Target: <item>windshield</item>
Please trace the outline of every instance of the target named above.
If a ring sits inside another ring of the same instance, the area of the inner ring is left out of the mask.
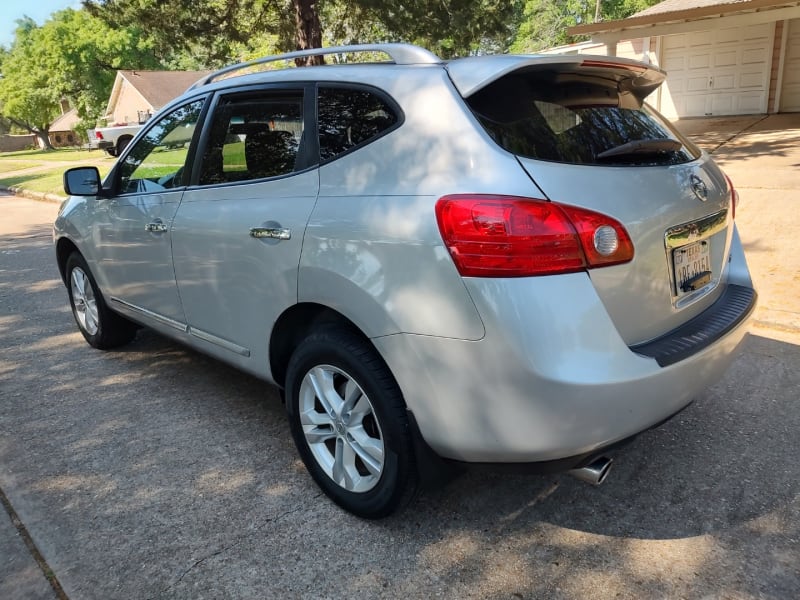
[[[680,164],[696,159],[701,154],[697,148],[678,134],[670,124],[654,111],[629,94],[619,91],[618,84],[595,77],[581,77],[574,74],[566,80],[546,71],[532,71],[525,73],[515,73],[499,79],[467,99],[467,103],[490,136],[503,148],[521,157],[574,164],[611,166],[618,165],[637,165],[644,166]]]

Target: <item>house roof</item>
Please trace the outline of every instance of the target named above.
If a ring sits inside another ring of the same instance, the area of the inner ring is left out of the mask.
[[[117,74],[110,96],[106,111],[107,116],[112,114],[121,93],[123,82],[127,82],[140,94],[151,110],[156,111],[184,92],[193,84],[210,73],[210,71],[159,71],[137,70],[119,70]]]
[[[132,70],[122,70],[117,72],[132,85],[156,111],[184,92],[202,77],[208,75],[210,71],[154,71]]]
[[[51,133],[56,132],[72,131],[79,121],[80,120],[77,114],[77,109],[73,108],[55,119],[50,125],[49,130]]]
[[[768,13],[775,10],[776,18],[793,18],[795,12],[800,12],[800,0],[666,0],[625,19],[587,24],[571,27],[567,30],[570,35],[591,35],[593,39],[605,37],[609,34],[618,34],[628,32],[627,38],[660,34],[656,31],[648,31],[658,26],[694,22],[722,16],[732,16],[750,13]],[[777,16],[779,11],[785,16]]]
[[[632,16],[637,17],[689,10],[714,6],[715,7],[730,4],[742,4],[748,0],[665,0],[657,4],[641,11]]]

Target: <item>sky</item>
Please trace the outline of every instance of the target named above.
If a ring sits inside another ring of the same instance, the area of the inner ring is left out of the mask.
[[[15,21],[26,15],[34,19],[41,26],[53,12],[69,7],[80,8],[80,0],[0,0],[0,44],[8,49],[13,41],[16,25]]]

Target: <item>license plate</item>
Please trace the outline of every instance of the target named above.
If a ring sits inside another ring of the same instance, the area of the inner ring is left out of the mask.
[[[710,257],[710,243],[707,239],[676,248],[673,252],[673,262],[677,296],[679,297],[701,288],[710,283],[712,276]]]

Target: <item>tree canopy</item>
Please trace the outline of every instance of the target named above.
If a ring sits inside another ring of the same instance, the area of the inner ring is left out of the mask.
[[[272,46],[278,52],[319,46],[323,43],[360,43],[394,41],[418,43],[445,57],[467,54],[481,49],[499,51],[506,48],[513,35],[521,0],[173,0],[169,3],[158,0],[82,0],[86,9],[113,27],[139,24],[149,37],[159,57],[165,62],[175,62],[179,56],[188,52],[199,61],[192,67],[211,67],[237,59],[254,47]]]
[[[83,0],[84,9],[59,11],[40,27],[30,18],[19,19],[14,43],[8,51],[0,46],[0,118],[35,133],[45,141],[49,123],[60,114],[61,100],[68,99],[88,126],[92,126],[104,108],[117,70],[159,68],[188,69],[211,68],[278,52],[327,45],[401,41],[419,44],[446,58],[480,53],[531,52],[573,41],[565,33],[569,26],[593,21],[598,0],[169,0]],[[603,20],[623,18],[659,0],[602,0],[600,6]],[[321,56],[308,60],[309,64],[321,62]]]
[[[78,111],[78,115],[92,126],[105,107],[117,70],[128,68],[154,68],[160,66],[147,42],[136,28],[129,27],[117,29],[110,28],[102,21],[81,10],[66,9],[56,13],[40,28],[30,17],[19,20],[14,43],[2,59],[0,86],[0,112],[15,125],[38,135],[48,148],[47,136],[49,125],[61,112],[62,100],[66,99]]]
[[[524,53],[533,52],[570,43],[574,41],[567,33],[567,27],[594,22],[595,13],[597,6],[596,0],[523,0],[517,20],[518,28],[509,49],[516,53]],[[600,4],[601,20],[613,20],[625,18],[658,2],[661,0],[602,0]]]

